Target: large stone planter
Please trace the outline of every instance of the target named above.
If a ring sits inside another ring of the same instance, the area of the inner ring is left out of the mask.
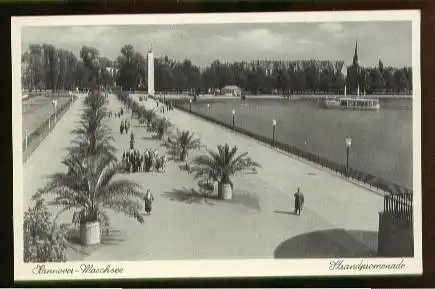
[[[231,184],[227,184],[219,183],[218,186],[218,197],[223,200],[231,200],[232,198],[232,191]]]
[[[80,225],[80,234],[81,244],[84,245],[91,245],[100,244],[100,223],[98,222],[87,222]]]

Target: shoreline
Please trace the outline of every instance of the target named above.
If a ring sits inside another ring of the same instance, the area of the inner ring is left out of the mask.
[[[257,142],[274,150],[295,158],[316,167],[320,167],[335,175],[343,178],[376,193],[381,195],[390,194],[412,193],[414,188],[409,188],[362,171],[349,167],[350,174],[349,177],[345,177],[345,166],[330,160],[302,150],[289,144],[281,143],[277,141],[272,146],[272,140],[266,137],[241,128],[237,126],[233,128],[230,124],[215,118],[205,115],[200,112],[193,110],[190,112],[188,107],[184,107],[181,103],[176,103],[174,108],[176,108],[184,113],[197,117],[204,121],[208,122],[230,131],[235,134],[239,134],[249,139]],[[139,103],[137,99],[133,99]]]
[[[307,99],[309,100],[326,99],[324,98],[331,99],[342,97],[357,97],[357,95],[353,95],[351,94],[347,95],[327,94],[317,94],[313,95],[305,94],[293,94],[288,98],[283,95],[246,95],[244,100],[286,100],[290,101],[295,100],[300,100]],[[217,100],[226,100],[230,101],[238,100],[242,100],[241,96],[221,95],[199,95],[196,101],[201,102]],[[359,98],[370,99],[377,99],[381,100],[385,99],[408,99],[410,100],[414,97],[411,95],[386,95],[375,94],[371,95],[360,95]],[[189,95],[183,94],[169,94],[165,95],[161,94],[157,94],[153,96],[160,100],[166,100],[187,101],[195,98]],[[138,94],[133,94],[140,96],[149,96],[146,92]]]

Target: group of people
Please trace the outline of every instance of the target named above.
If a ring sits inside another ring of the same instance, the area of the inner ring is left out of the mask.
[[[167,160],[167,156],[159,156],[158,150],[146,150],[142,155],[138,149],[132,149],[128,151],[124,151],[122,157],[122,161],[123,167],[126,172],[133,172],[131,173],[140,172],[149,172],[154,170],[158,172],[164,170]]]
[[[127,135],[130,128],[130,122],[126,120],[122,120],[120,126],[120,132],[122,135],[125,131],[125,135],[126,133]]]
[[[122,116],[124,112],[122,108],[121,108],[119,112],[114,114],[115,116],[115,118],[121,118],[121,116]],[[113,114],[112,111],[108,111],[106,114],[107,117],[110,118],[114,115]]]

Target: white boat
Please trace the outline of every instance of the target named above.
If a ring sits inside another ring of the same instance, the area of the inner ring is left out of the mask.
[[[335,98],[333,99],[325,99],[324,104],[329,108],[357,109],[364,110],[380,110],[380,104],[378,99],[360,98],[360,88],[358,84],[357,91],[357,97],[353,98],[354,97],[346,97],[347,93],[347,86],[344,87],[344,97]],[[364,89],[363,94],[366,95],[365,88]]]
[[[372,110],[379,110],[380,108],[380,104],[378,99],[360,98],[343,97],[339,98],[333,99],[328,99],[324,100],[324,104],[329,108],[337,108],[349,109]]]

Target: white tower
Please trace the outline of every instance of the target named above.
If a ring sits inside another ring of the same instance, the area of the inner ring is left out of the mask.
[[[154,59],[152,49],[152,45],[148,53],[148,95],[149,95],[153,96],[155,92],[154,89]]]

